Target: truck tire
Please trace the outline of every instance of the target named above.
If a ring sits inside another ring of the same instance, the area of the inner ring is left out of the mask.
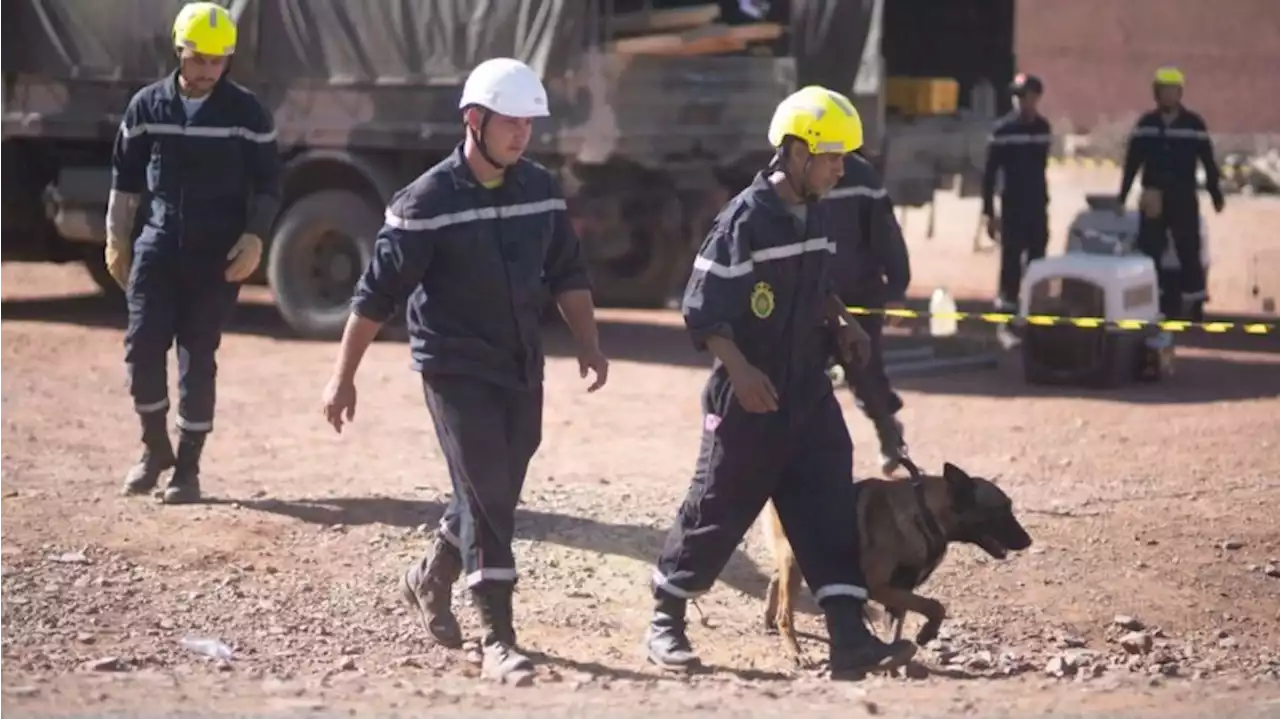
[[[620,198],[622,205],[620,222],[610,230],[629,236],[630,249],[623,256],[592,261],[591,266],[596,304],[607,307],[662,308],[668,303],[675,274],[686,254],[687,237],[683,230],[683,210],[679,198],[674,191],[664,188]],[[588,244],[592,238],[583,238]]]
[[[123,301],[125,294],[108,271],[105,260],[104,247],[95,245],[84,250],[82,257],[82,264],[90,277],[108,300],[113,303],[119,303]]]
[[[363,197],[347,190],[323,190],[301,198],[286,209],[273,235],[268,257],[267,278],[280,313],[290,327],[302,337],[312,339],[339,339],[349,315],[349,302],[354,286],[370,259],[376,236],[382,222],[381,212]]]

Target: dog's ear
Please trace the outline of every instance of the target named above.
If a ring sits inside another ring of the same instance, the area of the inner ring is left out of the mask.
[[[943,477],[949,482],[956,483],[967,482],[971,483],[971,478],[964,470],[949,462],[945,462],[943,470]]]
[[[947,482],[953,503],[958,508],[971,507],[975,501],[974,495],[975,489],[975,484],[973,480],[965,471],[947,461],[943,469],[943,478]]]

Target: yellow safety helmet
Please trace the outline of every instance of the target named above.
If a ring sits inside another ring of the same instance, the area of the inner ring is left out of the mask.
[[[768,140],[774,148],[781,147],[786,137],[794,136],[806,144],[811,154],[837,153],[846,154],[863,146],[863,125],[858,111],[846,96],[821,86],[811,85],[803,88],[790,95],[777,106],[768,130]]]
[[[1161,85],[1181,87],[1185,87],[1185,77],[1183,72],[1177,68],[1172,66],[1165,66],[1157,69],[1154,75],[1154,84]]]
[[[186,49],[204,55],[225,56],[234,54],[237,40],[237,30],[234,20],[227,9],[213,2],[193,2],[185,5],[178,14],[173,25],[173,39],[175,47],[179,50]]]

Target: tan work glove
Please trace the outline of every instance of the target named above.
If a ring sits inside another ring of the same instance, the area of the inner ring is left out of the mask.
[[[132,260],[132,242],[130,234],[140,199],[138,195],[112,190],[109,195],[106,222],[106,245],[104,253],[106,266],[110,275],[122,289],[127,290]]]
[[[248,278],[257,267],[261,259],[263,244],[260,238],[252,234],[243,234],[229,252],[227,258],[230,262],[225,273],[226,280],[235,283],[242,282]]]
[[[132,250],[129,243],[120,240],[117,236],[108,234],[105,250],[105,261],[108,272],[122,290],[126,290],[128,283],[131,268]]]

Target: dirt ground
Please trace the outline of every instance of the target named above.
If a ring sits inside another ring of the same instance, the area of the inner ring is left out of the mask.
[[[206,505],[176,508],[115,495],[138,441],[122,370],[122,309],[102,302],[77,267],[6,265],[3,269],[3,710],[21,715],[129,713],[494,715],[525,716],[700,714],[769,716],[827,712],[858,716],[1280,716],[1280,337],[1189,338],[1179,349],[1178,374],[1166,383],[1098,391],[1028,387],[1013,355],[993,370],[902,380],[905,423],[917,462],[936,471],[945,460],[1000,482],[1035,540],[1032,550],[1000,563],[959,546],[923,591],[948,603],[951,618],[912,676],[835,685],[812,669],[793,669],[760,623],[768,560],[754,530],[702,606],[709,626],[694,625],[691,635],[713,672],[684,678],[662,676],[642,662],[639,644],[650,607],[648,573],[689,479],[701,424],[696,400],[706,370],[669,313],[603,312],[603,346],[615,361],[610,386],[588,397],[560,327],[550,328],[545,441],[533,463],[519,519],[517,619],[522,642],[540,659],[534,687],[495,687],[479,681],[473,653],[432,649],[394,591],[401,570],[420,553],[448,498],[448,480],[403,343],[378,343],[363,363],[357,421],[341,438],[322,422],[318,402],[336,347],[290,339],[261,291],[248,292],[220,353],[219,415],[205,459]],[[994,284],[996,257],[969,253],[973,206],[942,208],[937,238],[912,237],[918,295],[942,280],[975,296]],[[1275,251],[1279,203],[1234,198],[1228,216],[1214,218],[1215,264],[1242,269],[1250,252]],[[841,390],[863,477],[875,471],[873,432]],[[823,630],[810,602],[800,620],[810,660],[824,659]],[[207,659],[182,640],[217,639],[234,651],[230,660]],[[1243,312],[1250,293],[1226,283],[1214,302],[1237,295]],[[473,610],[459,609],[470,636],[478,633]]]

